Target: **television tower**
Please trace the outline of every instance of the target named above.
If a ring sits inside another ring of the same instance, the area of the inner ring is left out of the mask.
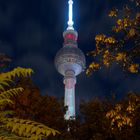
[[[85,57],[83,53],[78,47],[77,42],[78,34],[75,29],[74,31],[73,23],[74,25],[73,18],[73,0],[69,0],[68,2],[69,6],[69,15],[68,13],[69,18],[68,23],[67,21],[68,26],[66,30],[63,33],[64,41],[63,46],[64,47],[60,49],[56,55],[55,60],[55,65],[57,70],[60,74],[64,76],[64,80],[63,82],[65,86],[64,105],[67,106],[67,110],[65,116],[64,115],[65,120],[75,119],[75,92],[76,76],[80,74],[83,70],[84,71],[86,63]]]

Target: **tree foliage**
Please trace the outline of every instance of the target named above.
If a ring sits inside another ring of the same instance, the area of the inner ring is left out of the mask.
[[[50,95],[46,94],[42,96],[38,87],[34,85],[31,79],[29,78],[22,78],[18,81],[17,82],[17,86],[20,86],[24,88],[23,94],[22,95],[15,98],[14,101],[13,110],[15,111],[15,115],[20,118],[25,119],[29,119],[45,124],[50,127],[56,128],[60,130],[62,129],[64,119],[63,115],[64,117],[63,109],[62,111],[63,106],[57,98],[53,96],[48,96]]]
[[[3,118],[3,120],[2,120],[6,125],[5,124],[4,128],[9,130],[14,133],[20,136],[25,137],[29,139],[36,139],[36,140],[40,139],[44,137],[48,137],[50,134],[54,134],[52,135],[55,136],[57,132],[58,134],[59,132],[44,125],[43,124],[28,120],[26,120],[15,118]]]
[[[16,138],[13,134],[13,139],[18,139],[21,137],[19,136],[25,137],[29,139],[35,139],[37,140],[50,135],[51,134],[55,135],[56,133],[58,134],[59,132],[44,125],[43,124],[28,120],[26,120],[15,118],[8,118],[10,117],[8,116],[13,114],[13,111],[8,111],[6,107],[8,106],[6,105],[10,105],[10,106],[14,104],[13,98],[19,95],[23,92],[23,88],[19,86],[20,87],[15,87],[16,82],[13,80],[16,78],[22,77],[26,77],[30,76],[33,72],[33,70],[29,68],[30,69],[18,67],[11,71],[10,72],[0,73],[0,118],[1,130],[10,131],[13,133],[17,134]],[[5,139],[9,139],[8,138],[4,137],[7,136],[3,133],[1,133],[1,139],[5,138]],[[11,136],[10,139],[12,139]]]
[[[78,134],[77,140],[88,140],[90,139],[93,140],[106,140],[110,139],[115,140],[123,140],[127,139],[128,140],[136,140],[140,138],[140,126],[139,128],[140,120],[140,116],[139,112],[140,110],[140,95],[135,93],[129,93],[127,96],[122,99],[118,101],[106,99],[99,99],[95,98],[87,102],[82,102],[80,106],[81,120],[80,124],[76,130]]]
[[[130,0],[132,1],[127,4],[120,10],[116,8],[113,8],[109,13],[109,17],[114,19],[116,24],[112,27],[112,31],[111,35],[99,34],[95,37],[96,46],[94,50],[87,54],[93,57],[93,61],[89,66],[86,73],[89,75],[94,71],[98,70],[104,66],[108,67],[109,66],[114,62],[120,65],[121,68],[125,71],[132,73],[138,73],[139,69],[140,48],[140,19],[139,0]]]
[[[101,140],[131,140],[138,140],[140,137],[140,113],[139,115],[140,107],[140,95],[135,93],[129,93],[127,96],[122,99],[118,101],[115,99],[102,99],[94,98],[88,101],[82,101],[79,108],[79,116],[77,116],[76,120],[72,121],[70,121],[64,122],[67,124],[65,129],[62,131],[61,129],[61,135],[59,135],[55,137],[49,137],[49,140]]]

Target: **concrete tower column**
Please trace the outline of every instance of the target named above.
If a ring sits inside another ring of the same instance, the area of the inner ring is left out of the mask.
[[[75,73],[72,71],[67,71],[64,78],[65,90],[65,94],[64,99],[65,97],[64,102],[64,106],[67,106],[67,110],[65,115],[64,117],[66,120],[75,119],[75,114],[76,116],[75,111],[75,88],[76,80]]]

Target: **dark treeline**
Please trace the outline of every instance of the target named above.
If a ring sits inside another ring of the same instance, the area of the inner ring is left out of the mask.
[[[115,100],[114,96],[109,99],[102,99],[94,98],[88,101],[81,101],[79,108],[79,113],[76,118],[76,120],[66,121],[64,119],[64,115],[66,108],[63,107],[63,99],[61,100],[49,95],[41,96],[39,89],[33,85],[32,80],[28,78],[24,78],[17,81],[17,85],[22,86],[25,90],[21,96],[15,98],[15,105],[12,107],[15,112],[15,116],[20,118],[33,120],[44,124],[54,129],[58,130],[62,134],[54,136],[51,136],[47,139],[52,140],[106,140],[110,139],[115,140],[136,140],[140,139],[140,95],[132,92],[127,94],[124,98],[119,101]]]

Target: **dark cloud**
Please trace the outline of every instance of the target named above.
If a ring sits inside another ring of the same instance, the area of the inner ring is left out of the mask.
[[[40,53],[29,53],[27,54],[26,54],[21,57],[14,62],[17,66],[28,67],[32,68],[33,69],[35,73],[34,72],[33,77],[35,81],[35,83],[37,83],[41,85],[44,85],[45,82],[46,86],[47,87],[49,88],[51,84],[50,82],[52,77],[53,77],[54,70],[55,70],[52,62],[47,59],[45,55],[41,55]]]
[[[26,48],[24,49],[29,49],[33,50],[35,47],[39,47],[38,48],[42,46],[43,32],[43,30],[40,24],[35,21],[31,20],[27,20],[24,22],[20,25],[19,24],[19,28],[17,28],[17,36],[16,34],[17,39],[16,39],[17,41],[16,42],[18,47],[20,47],[20,49]]]
[[[0,52],[3,53],[8,54],[6,55],[13,56],[14,54],[14,50],[12,45],[7,43],[7,42],[0,41]]]

